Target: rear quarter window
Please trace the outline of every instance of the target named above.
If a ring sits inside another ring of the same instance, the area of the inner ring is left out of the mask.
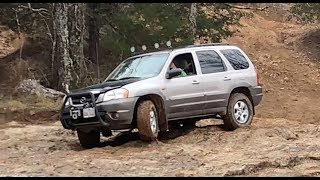
[[[249,63],[242,53],[239,50],[235,49],[226,49],[224,50],[220,50],[220,51],[226,58],[230,63],[235,70],[238,70],[245,69],[249,68]]]

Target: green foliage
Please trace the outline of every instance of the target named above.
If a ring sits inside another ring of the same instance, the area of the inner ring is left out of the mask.
[[[99,25],[101,27],[101,44],[106,52],[113,56],[118,56],[124,54],[130,55],[129,47],[134,46],[141,51],[141,45],[147,45],[149,51],[155,42],[161,43],[161,46],[166,48],[165,42],[170,39],[173,47],[183,45],[192,44],[195,38],[191,35],[189,15],[191,3],[108,3],[98,4],[90,3],[87,5],[96,7],[94,12],[88,11],[87,16],[95,16],[99,18]],[[208,4],[198,3],[196,20],[197,22],[197,34],[200,34],[211,37],[214,42],[218,42],[223,38],[230,36],[232,33],[228,28],[229,25],[239,23],[240,14],[224,4]],[[17,30],[16,14],[16,10],[19,19],[21,32],[25,32],[31,35],[35,38],[47,39],[48,28],[52,29],[51,15],[34,11],[28,8],[28,3],[10,3],[8,4],[0,3],[1,24],[7,25],[13,29]],[[53,5],[49,3],[31,3],[32,9],[37,9],[41,8],[46,9],[51,12]],[[207,12],[212,13],[209,15],[204,10],[204,6]]]
[[[131,46],[135,46],[137,50],[141,52],[141,46],[146,45],[149,50],[153,48],[153,44],[156,42],[160,43],[160,46],[165,47],[165,42],[171,40],[173,47],[190,44],[193,44],[195,37],[193,37],[190,28],[190,23],[189,16],[191,3],[139,3],[135,4],[127,4],[127,7],[122,9],[106,17],[100,21],[108,21],[102,28],[102,46],[107,49],[115,53],[123,52],[129,55],[129,49]],[[233,33],[228,29],[228,25],[237,24],[241,16],[241,14],[230,9],[229,7],[222,4],[212,4],[204,6],[203,4],[198,4],[196,20],[197,22],[197,34],[208,36],[215,42],[219,42],[223,38],[230,36]],[[209,16],[207,12],[212,12]],[[204,7],[211,7],[209,8],[204,9]]]
[[[292,5],[291,12],[302,22],[307,23],[311,23],[318,22],[318,21],[320,17],[320,3],[298,3],[293,6]]]
[[[200,34],[205,34],[203,35],[208,36],[213,39],[211,40],[214,42],[219,42],[224,38],[231,36],[234,33],[228,29],[230,25],[239,24],[239,20],[242,15],[242,14],[238,12],[233,10],[228,6],[224,4],[217,4],[217,3],[210,6],[204,6],[206,7],[206,11],[212,13],[212,15],[208,16],[206,15],[204,10],[200,11],[198,11],[197,24],[197,29]]]
[[[99,64],[100,65],[110,68],[125,58],[131,55],[130,47],[135,46],[137,52],[142,52],[141,48],[142,44],[147,46],[147,51],[155,51],[153,46],[155,42],[160,43],[160,49],[167,49],[165,44],[169,39],[174,47],[184,45],[193,44],[196,37],[192,34],[191,25],[189,18],[191,3],[96,3],[88,3],[87,9],[86,18],[94,16],[96,17],[100,35]],[[0,24],[8,26],[15,31],[18,31],[16,14],[20,24],[19,28],[21,32],[27,33],[28,37],[32,37],[34,42],[47,44],[46,49],[44,48],[38,51],[46,51],[50,56],[52,43],[51,44],[50,33],[53,34],[54,27],[55,7],[54,3],[7,3],[9,4],[0,3]],[[218,42],[222,39],[232,35],[228,27],[231,25],[238,24],[241,14],[222,3],[221,4],[213,3],[197,3],[196,28],[196,35],[201,35],[210,37],[213,42]],[[86,35],[85,40],[88,41],[88,27],[86,27]],[[45,58],[47,62],[51,64],[51,58]],[[88,49],[86,42],[84,42],[84,47]],[[39,9],[44,9],[44,11],[39,11]],[[110,70],[102,70],[106,72]],[[53,70],[58,71],[58,69]]]

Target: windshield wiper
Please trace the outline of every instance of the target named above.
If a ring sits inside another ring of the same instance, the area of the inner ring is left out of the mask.
[[[138,78],[142,78],[140,77],[123,77],[125,78],[115,79],[109,79],[105,82],[112,81],[116,81],[129,79]]]
[[[110,79],[106,80],[106,82],[111,81],[117,81],[119,79]]]
[[[118,79],[119,80],[123,80],[137,78],[142,78],[140,77],[126,77]]]

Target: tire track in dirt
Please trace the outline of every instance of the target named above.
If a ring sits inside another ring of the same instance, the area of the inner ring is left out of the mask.
[[[296,166],[303,164],[306,161],[310,160],[317,161],[319,164],[320,166],[320,156],[309,156],[301,157],[296,156],[288,158],[283,164],[283,162],[275,161],[263,161],[256,164],[243,165],[245,166],[242,169],[238,170],[229,171],[223,176],[248,176],[268,168],[287,168],[291,169]]]

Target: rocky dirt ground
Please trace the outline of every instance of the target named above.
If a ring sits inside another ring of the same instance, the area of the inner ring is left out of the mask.
[[[75,133],[63,129],[59,122],[51,123],[44,125],[30,125],[24,126],[15,122],[8,123],[8,127],[0,130],[1,143],[0,152],[0,176],[7,176],[317,176],[320,172],[320,128],[316,125],[278,118],[274,119],[262,118],[255,118],[252,126],[230,132],[223,130],[219,120],[202,120],[197,123],[197,127],[176,129],[163,136],[156,142],[150,144],[140,141],[137,133],[121,133],[114,137],[102,140],[101,147],[90,149],[84,149],[80,147]]]
[[[21,113],[1,110],[0,115],[0,176],[318,176],[320,172],[320,115],[319,111],[320,103],[320,93],[318,92],[320,84],[319,58],[313,54],[318,52],[317,48],[319,41],[309,36],[319,33],[317,25],[302,25],[298,24],[279,12],[256,12],[251,16],[247,16],[240,21],[243,25],[233,37],[225,40],[241,47],[248,55],[256,65],[264,84],[264,98],[262,102],[257,108],[257,114],[251,126],[230,132],[223,129],[221,120],[208,119],[199,121],[196,127],[182,128],[171,131],[159,138],[159,141],[149,144],[139,140],[137,132],[129,133],[120,133],[110,138],[104,138],[100,147],[89,149],[81,148],[75,133],[63,129],[55,113],[50,111],[49,119],[42,113]]]

